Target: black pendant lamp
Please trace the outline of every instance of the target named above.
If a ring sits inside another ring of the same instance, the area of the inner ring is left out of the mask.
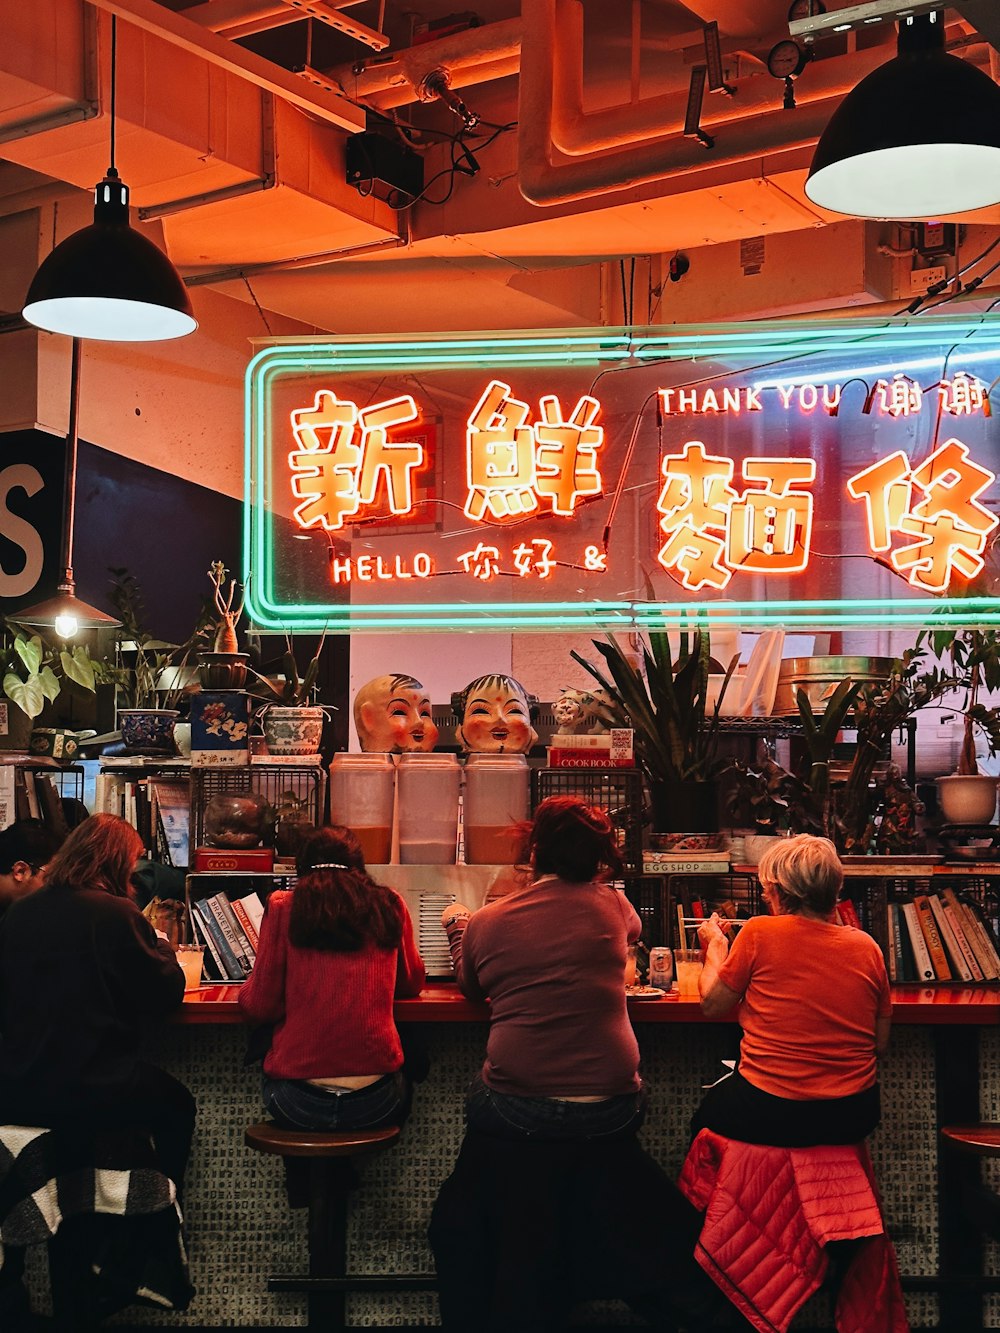
[[[858,217],[889,219],[935,218],[1000,203],[1000,87],[979,68],[946,52],[943,13],[938,11],[899,20],[898,55],[866,76],[843,100],[818,142],[805,188],[808,198],[823,208]]]
[[[117,44],[117,18],[112,15],[110,90],[110,165],[104,179],[95,187],[94,222],[58,244],[39,267],[28,291],[23,312],[25,320],[42,329],[74,337],[107,341],[158,341],[184,336],[198,328],[186,287],[170,260],[156,245],[129,225],[129,191],[115,168],[115,107]]]

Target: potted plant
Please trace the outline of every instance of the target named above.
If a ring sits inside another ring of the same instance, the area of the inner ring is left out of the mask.
[[[270,676],[259,669],[261,655],[251,652],[250,673],[257,681],[251,688],[251,695],[265,701],[259,713],[269,754],[313,755],[319,752],[323,723],[329,706],[314,704],[314,694],[320,661],[326,637],[324,629],[313,655],[301,672],[299,668],[291,635],[286,635],[286,649],[282,657],[280,676]],[[252,664],[255,656],[259,665]]]
[[[91,657],[88,647],[81,644],[56,648],[46,643],[39,634],[17,629],[15,615],[7,620],[5,640],[0,647],[0,668],[3,696],[18,712],[8,716],[8,737],[24,741],[15,748],[28,749],[32,722],[41,715],[46,704],[57,702],[69,683],[93,694],[99,680],[103,678],[102,664]],[[19,717],[23,725],[17,726]]]
[[[229,572],[222,561],[214,561],[207,573],[213,586],[213,598],[217,616],[213,643],[210,650],[202,649],[199,653],[199,677],[205,690],[224,689],[242,689],[246,679],[249,654],[240,653],[236,630],[245,602],[245,589],[240,589],[239,606],[233,607],[239,585],[235,579],[230,579],[227,592],[223,589]]]
[[[930,640],[936,655],[949,661],[954,688],[964,691],[962,742],[955,774],[941,776],[937,780],[940,810],[947,824],[990,824],[996,811],[997,778],[980,773],[976,749],[977,734],[985,735],[990,755],[1000,750],[1000,709],[983,705],[979,697],[982,689],[992,692],[1000,688],[1000,636],[995,629],[970,628],[964,630],[942,629],[930,631]]]
[[[174,727],[180,715],[178,705],[183,697],[199,688],[193,662],[199,647],[208,642],[211,630],[209,613],[204,606],[193,631],[182,645],[155,639],[143,626],[144,610],[142,592],[136,579],[126,568],[112,568],[111,600],[122,623],[120,661],[113,674],[117,692],[118,718],[124,744],[131,753],[164,756],[175,756]]]
[[[611,634],[606,642],[592,641],[609,674],[573,650],[570,655],[591,674],[606,694],[604,710],[611,725],[632,727],[637,758],[649,784],[653,823],[655,831],[711,832],[718,826],[716,781],[727,761],[719,755],[719,708],[738,659],[731,661],[714,707],[706,707],[711,661],[708,629],[681,633],[676,662],[672,655],[667,633],[661,630],[650,630],[647,642],[640,642],[641,671]]]

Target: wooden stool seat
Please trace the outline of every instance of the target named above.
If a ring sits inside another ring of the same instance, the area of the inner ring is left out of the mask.
[[[400,1137],[400,1128],[394,1125],[376,1129],[330,1132],[308,1129],[284,1129],[270,1122],[261,1122],[247,1127],[245,1137],[246,1144],[257,1151],[282,1156],[305,1158],[335,1158],[359,1156],[395,1146]]]
[[[943,1138],[957,1149],[983,1157],[1000,1157],[1000,1122],[985,1122],[971,1125],[950,1125],[942,1126],[940,1131]]]
[[[266,1283],[270,1291],[300,1292],[306,1295],[309,1327],[338,1330],[346,1329],[346,1294],[350,1292],[435,1290],[436,1279],[427,1275],[351,1275],[347,1270],[348,1196],[360,1184],[354,1161],[393,1147],[399,1142],[401,1130],[395,1125],[374,1129],[333,1132],[310,1129],[285,1129],[267,1121],[247,1126],[244,1140],[249,1147],[263,1153],[302,1161],[302,1169],[308,1176],[308,1243],[309,1271],[307,1276],[269,1276]]]

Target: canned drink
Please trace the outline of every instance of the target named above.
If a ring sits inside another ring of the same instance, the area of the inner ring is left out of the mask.
[[[674,971],[672,950],[668,947],[657,947],[650,950],[649,957],[649,985],[668,991],[670,990],[673,982]]]

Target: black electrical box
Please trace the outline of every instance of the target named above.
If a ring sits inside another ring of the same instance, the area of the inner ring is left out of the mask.
[[[394,193],[415,199],[423,189],[423,158],[397,138],[391,138],[375,131],[366,131],[348,136],[346,143],[346,163],[347,183],[358,188],[360,192],[384,200]]]

